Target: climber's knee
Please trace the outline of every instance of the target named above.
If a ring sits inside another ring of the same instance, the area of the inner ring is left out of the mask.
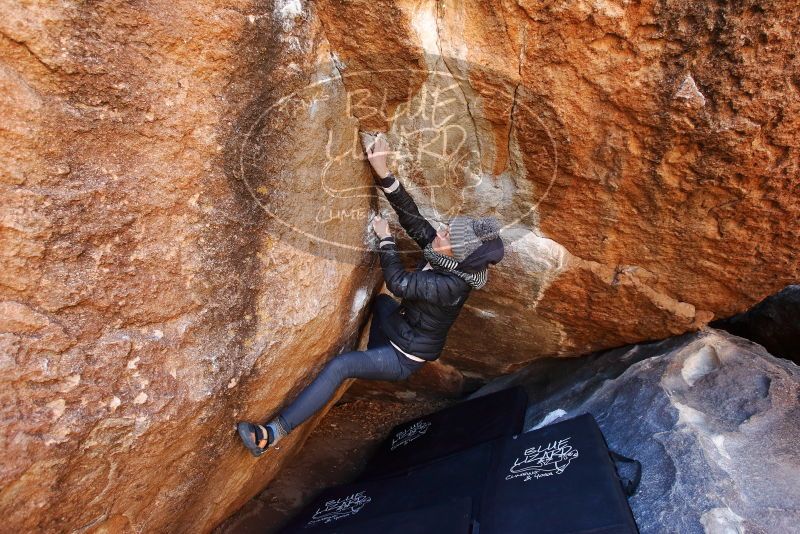
[[[357,352],[353,351],[338,355],[326,365],[325,372],[338,381],[341,381],[348,377],[352,374],[354,366],[356,362]]]

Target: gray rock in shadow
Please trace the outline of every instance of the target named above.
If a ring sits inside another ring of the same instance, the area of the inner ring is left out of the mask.
[[[654,343],[635,345],[570,360],[549,359],[538,362],[514,374],[495,380],[474,393],[472,397],[521,383],[526,387],[530,400],[525,429],[588,412],[595,416],[612,450],[642,461],[643,475],[639,491],[629,500],[641,533],[731,533],[752,532],[779,533],[800,532],[800,368],[792,362],[771,356],[763,347],[721,331],[711,329]]]
[[[749,339],[765,347],[771,354],[800,363],[800,285],[791,285],[774,295],[768,297],[749,310],[729,318],[711,323],[712,327],[725,330],[737,336]]]

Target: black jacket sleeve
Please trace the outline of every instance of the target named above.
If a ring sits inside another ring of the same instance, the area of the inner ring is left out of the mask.
[[[406,271],[405,267],[399,257],[393,236],[382,239],[379,247],[380,259],[384,277],[388,289],[396,296],[402,299],[421,300],[440,305],[449,306],[458,304],[469,286],[460,278],[439,273],[433,270],[421,271]]]
[[[397,188],[391,192],[385,192],[386,197],[397,214],[401,225],[407,233],[419,246],[422,249],[436,237],[436,231],[433,227],[420,213],[413,199],[408,193],[400,181],[393,174],[389,174],[385,180],[384,178],[384,183],[398,184]],[[388,178],[395,178],[390,182]]]

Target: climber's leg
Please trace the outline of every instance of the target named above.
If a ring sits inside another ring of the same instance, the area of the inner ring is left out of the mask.
[[[399,363],[397,355],[392,347],[388,345],[383,345],[378,347],[364,351],[353,351],[342,354],[327,363],[323,370],[310,385],[306,387],[294,401],[280,413],[281,421],[286,423],[285,430],[290,432],[299,425],[318,411],[327,404],[343,381],[348,378],[359,378],[383,380],[397,380],[407,373]]]
[[[383,345],[387,345],[389,341],[383,330],[381,325],[394,310],[400,306],[400,303],[388,295],[384,294],[380,294],[373,300],[372,311],[372,317],[367,348],[370,349]]]

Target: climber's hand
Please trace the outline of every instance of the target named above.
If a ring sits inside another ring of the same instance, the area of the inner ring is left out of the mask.
[[[383,239],[390,236],[388,221],[384,219],[379,215],[376,215],[372,220],[372,225],[373,229],[379,238]]]
[[[375,141],[367,149],[367,156],[375,172],[379,178],[385,178],[389,173],[387,162],[387,156],[389,153],[389,145],[384,135],[378,134]]]

